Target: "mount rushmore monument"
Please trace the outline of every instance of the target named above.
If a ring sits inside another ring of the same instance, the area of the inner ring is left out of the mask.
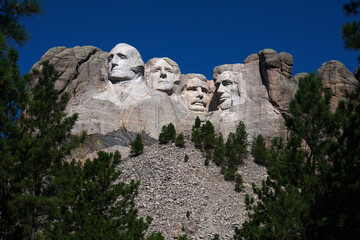
[[[142,132],[153,138],[157,139],[163,125],[170,123],[174,124],[178,132],[190,130],[195,118],[199,116],[202,121],[210,120],[214,124],[216,132],[220,132],[226,137],[230,132],[234,132],[239,121],[244,122],[250,138],[261,133],[265,138],[270,139],[275,136],[281,136],[286,138],[287,132],[283,116],[291,99],[296,92],[299,78],[307,73],[292,75],[293,58],[291,54],[284,52],[278,53],[271,49],[266,49],[247,57],[243,63],[228,64],[215,67],[213,73],[213,79],[206,79],[204,75],[194,73],[182,74],[181,69],[176,62],[166,57],[152,58],[145,64],[136,48],[124,43],[119,43],[108,53],[92,46],[76,47],[72,48],[56,47],[49,50],[32,68],[40,68],[43,61],[48,60],[54,64],[60,75],[59,79],[55,82],[55,87],[60,93],[67,92],[72,96],[65,111],[70,114],[78,112],[79,118],[72,132],[79,133],[85,129],[90,136],[94,135],[103,140],[103,148],[110,147],[118,143],[104,143],[107,136],[114,136],[120,138],[119,131]],[[316,74],[323,78],[324,85],[333,90],[332,108],[335,108],[338,100],[342,98],[346,90],[351,90],[359,83],[354,75],[341,63],[337,61],[331,61],[322,65]]]

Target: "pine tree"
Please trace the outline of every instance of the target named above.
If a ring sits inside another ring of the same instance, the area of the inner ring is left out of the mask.
[[[200,129],[196,128],[194,130],[193,128],[192,135],[192,140],[194,143],[195,147],[200,149],[202,148],[202,144],[203,140],[202,135]]]
[[[21,234],[22,230],[18,228],[16,212],[17,209],[11,210],[12,203],[16,194],[19,194],[20,190],[17,183],[23,178],[19,174],[21,167],[21,159],[18,151],[18,147],[22,142],[22,131],[19,123],[19,114],[25,106],[27,101],[26,82],[21,77],[16,63],[18,58],[17,51],[11,48],[8,52],[6,58],[0,58],[0,144],[0,179],[1,183],[0,194],[0,239],[23,238]]]
[[[54,83],[58,76],[54,66],[44,61],[41,72],[35,72],[31,75],[25,77],[31,81],[32,77],[36,77],[39,81],[31,88],[29,88],[29,101],[20,119],[20,124],[24,134],[22,138],[22,144],[18,146],[18,151],[21,155],[22,179],[19,184],[23,193],[14,200],[17,205],[28,212],[30,216],[22,219],[21,222],[25,225],[31,225],[31,239],[35,239],[39,229],[44,228],[47,223],[43,216],[51,214],[50,210],[56,208],[57,202],[54,196],[53,180],[57,170],[64,160],[66,155],[80,143],[85,137],[85,132],[80,136],[72,136],[70,131],[77,118],[77,114],[67,117],[64,112],[69,96],[65,93],[59,97],[58,91],[54,89]]]
[[[247,157],[248,151],[247,149],[248,145],[248,141],[247,136],[248,138],[248,133],[246,132],[245,125],[244,123],[240,121],[236,129],[236,133],[230,133],[226,142],[225,147],[225,153],[227,157],[230,157],[231,152],[231,151],[235,151],[236,157],[235,156],[231,156],[232,157],[232,161],[235,161],[235,164],[238,165],[243,163],[243,159]]]
[[[174,125],[171,123],[170,123],[166,126],[165,124],[162,128],[161,132],[159,136],[159,143],[161,144],[165,144],[171,141],[175,141],[176,137],[176,131]]]
[[[342,28],[342,37],[344,41],[345,45],[345,48],[359,50],[360,48],[360,22],[356,20],[353,20],[355,21],[345,23]],[[344,9],[347,16],[357,16],[360,12],[360,1],[353,1],[353,0],[348,3],[343,5],[343,9]],[[359,56],[357,60],[360,60]]]
[[[216,165],[219,166],[223,164],[225,160],[225,149],[224,142],[221,132],[215,139],[215,146],[213,156],[213,160]]]
[[[254,159],[254,162],[260,165],[267,166],[268,166],[268,154],[263,136],[260,134],[253,139],[251,146],[251,153]]]
[[[201,121],[199,117],[197,116],[195,120],[195,122],[193,128],[193,129],[196,128],[200,128],[201,124]]]
[[[141,135],[138,133],[134,141],[130,143],[131,147],[131,154],[132,156],[136,156],[140,155],[143,151],[144,147],[144,144],[143,144]]]
[[[41,13],[41,6],[39,1],[3,1],[0,7],[0,157],[0,182],[1,186],[0,191],[0,239],[23,239],[24,227],[18,223],[22,215],[19,208],[14,204],[14,200],[21,190],[18,184],[22,178],[20,174],[21,166],[20,162],[21,158],[20,154],[17,148],[22,143],[23,133],[19,121],[19,117],[21,110],[25,109],[27,103],[26,82],[20,75],[17,64],[18,56],[17,51],[10,47],[13,40],[17,45],[22,45],[27,39],[27,34],[24,27],[20,24],[20,18],[27,16],[32,16]]]
[[[181,133],[179,134],[178,135],[175,140],[175,146],[180,147],[184,147],[185,142],[184,137],[185,136]]]
[[[120,171],[115,170],[116,155],[120,154],[105,153],[100,151],[97,158],[92,161],[88,160],[83,164],[79,161],[65,162],[62,173],[57,179],[59,188],[58,193],[62,199],[61,212],[58,219],[54,221],[52,229],[46,233],[47,237],[54,239],[130,239],[144,239],[144,232],[148,227],[152,218],[143,219],[138,217],[138,213],[135,207],[135,198],[138,193],[139,182],[132,181],[128,184],[114,182],[120,177]],[[150,239],[161,239],[161,235],[154,233]]]
[[[250,219],[243,224],[241,229],[236,229],[234,239],[350,239],[360,233],[360,207],[358,203],[360,199],[360,182],[359,175],[360,145],[358,140],[360,136],[360,106],[358,102],[351,100],[340,102],[335,114],[330,112],[330,103],[331,91],[323,88],[321,79],[316,77],[312,74],[299,81],[299,88],[289,107],[289,113],[286,118],[286,124],[290,131],[290,136],[285,146],[279,139],[272,142],[278,145],[273,147],[270,153],[271,165],[268,169],[268,178],[263,182],[261,188],[253,185],[253,189],[259,200],[247,197],[246,206],[251,211],[249,215]]]
[[[169,123],[167,127],[167,134],[169,141],[175,141],[176,135],[176,131],[174,125],[171,123]]]
[[[235,189],[233,189],[237,192],[241,192],[245,187],[243,184],[243,179],[241,174],[235,174]]]
[[[159,136],[159,140],[158,138],[160,144],[165,144],[169,142],[168,135],[168,129],[166,125],[165,124],[162,128],[161,132]]]
[[[6,39],[15,41],[19,46],[23,45],[28,39],[28,34],[25,28],[21,24],[20,19],[24,17],[29,17],[37,15],[42,13],[42,9],[41,2],[36,0],[2,0],[0,7],[0,35],[6,36]],[[1,52],[6,50],[5,44],[1,44]]]

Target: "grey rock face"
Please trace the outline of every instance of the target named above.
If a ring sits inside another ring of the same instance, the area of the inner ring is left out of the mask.
[[[259,60],[259,55],[257,54],[252,54],[250,55],[244,60],[244,64],[254,61]]]
[[[117,44],[109,54],[93,46],[68,48],[58,47],[50,49],[32,68],[40,68],[41,62],[47,60],[54,64],[61,77],[56,81],[55,86],[60,92],[68,92],[71,97],[66,110],[68,114],[79,113],[79,118],[73,130],[74,134],[85,130],[90,134],[98,134],[105,136],[121,129],[126,129],[130,132],[144,132],[156,140],[161,130],[162,126],[172,122],[178,131],[190,130],[196,116],[200,116],[203,121],[212,120],[216,130],[223,133],[225,138],[229,132],[234,131],[239,121],[244,121],[251,138],[257,134],[262,134],[268,138],[279,135],[286,138],[286,131],[282,115],[282,111],[286,109],[297,88],[299,78],[305,74],[292,75],[293,58],[291,54],[283,52],[279,53],[271,49],[266,49],[251,55],[245,59],[245,64],[230,64],[214,67],[213,80],[208,81],[202,74],[181,74],[179,66],[169,58],[152,58],[145,66],[139,52],[133,47],[127,44]],[[351,90],[358,82],[350,72],[340,62],[332,61],[320,67],[318,73],[324,80],[324,85],[335,92],[333,99],[333,109],[346,90]]]
[[[332,111],[335,111],[339,100],[343,99],[346,91],[351,92],[355,90],[358,85],[359,87],[359,81],[355,77],[345,66],[345,65],[338,61],[333,60],[322,64],[322,66],[317,70],[317,75],[323,79],[323,83],[324,87],[332,90],[333,94],[331,101],[331,107]]]
[[[286,110],[289,103],[291,99],[295,93],[297,89],[297,82],[292,76],[292,62],[293,64],[292,55],[284,52],[279,54],[275,51],[271,49],[266,49],[259,52],[260,60],[260,69],[263,81],[268,91],[269,98],[278,109],[282,110]]]
[[[60,75],[59,79],[55,83],[55,88],[61,92],[67,91],[73,97],[77,92],[79,93],[87,91],[89,80],[95,76],[98,72],[100,67],[102,67],[107,58],[107,54],[98,48],[91,46],[86,46],[82,47],[67,48],[63,47],[56,47],[49,50],[45,54],[39,61],[33,65],[32,69],[40,69],[41,63],[47,60],[55,66]]]
[[[214,123],[216,130],[222,133],[226,137],[230,132],[234,132],[239,121],[243,121],[246,125],[246,129],[249,133],[250,138],[258,134],[261,134],[269,138],[279,134],[286,138],[286,131],[284,125],[284,121],[280,111],[271,104],[266,87],[264,86],[260,72],[259,61],[257,60],[244,64],[234,64],[222,65],[215,68],[213,76],[216,88],[213,99],[213,106],[221,106],[212,113],[211,119]],[[222,107],[225,102],[226,106]]]

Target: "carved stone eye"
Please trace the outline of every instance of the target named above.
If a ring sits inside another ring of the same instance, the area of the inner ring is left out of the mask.
[[[120,59],[126,59],[128,58],[124,55],[120,53],[116,54],[118,55]]]
[[[113,58],[114,55],[112,54],[108,56],[108,61],[110,62]]]

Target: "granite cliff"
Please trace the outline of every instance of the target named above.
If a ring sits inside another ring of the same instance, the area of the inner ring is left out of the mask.
[[[202,74],[182,74],[179,65],[167,57],[150,59],[145,65],[138,50],[128,44],[120,43],[108,53],[92,46],[76,47],[72,48],[56,47],[49,50],[32,68],[40,68],[43,61],[49,60],[61,74],[54,86],[61,92],[68,92],[71,97],[66,110],[69,114],[78,112],[79,118],[73,130],[75,134],[85,130],[89,135],[92,142],[97,142],[96,147],[91,143],[85,153],[106,148],[110,150],[119,149],[124,155],[134,132],[140,132],[151,139],[157,139],[163,125],[173,122],[178,132],[190,129],[197,115],[204,121],[211,120],[216,130],[226,136],[235,129],[239,121],[244,122],[251,138],[260,133],[268,140],[275,136],[286,137],[287,132],[285,128],[283,116],[291,99],[297,90],[298,79],[307,73],[292,75],[293,58],[291,54],[284,52],[278,53],[271,49],[265,49],[249,56],[241,63],[221,65],[214,68],[213,79],[208,80]],[[322,65],[316,74],[322,77],[326,87],[333,89],[332,108],[334,109],[346,91],[351,91],[359,82],[351,72],[339,61],[331,61]],[[103,141],[110,136],[117,136],[114,141]]]

